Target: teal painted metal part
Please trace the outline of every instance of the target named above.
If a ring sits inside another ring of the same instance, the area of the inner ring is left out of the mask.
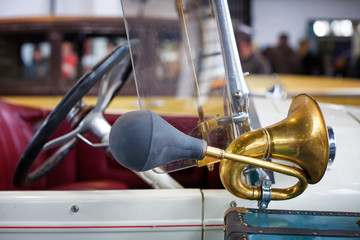
[[[335,212],[282,210],[271,210],[232,208],[226,213],[225,218],[226,231],[225,232],[225,239],[230,240],[240,239],[259,240],[267,240],[271,239],[286,240],[337,240],[341,239],[348,240],[360,240],[360,213],[350,212]]]
[[[335,237],[315,236],[307,236],[281,235],[256,234],[248,234],[248,240],[276,240],[274,239],[279,240],[337,240],[341,239],[344,240],[359,240],[359,238],[357,237],[345,237],[347,238],[341,237]]]
[[[347,216],[329,215],[295,214],[268,213],[260,212],[252,212],[243,215],[244,221],[245,222],[252,226],[263,227],[286,228],[295,228],[316,229],[320,229],[327,230],[325,229],[342,230],[360,230],[359,224],[356,224],[359,219],[359,216]],[[313,238],[300,238],[303,239],[315,239]]]

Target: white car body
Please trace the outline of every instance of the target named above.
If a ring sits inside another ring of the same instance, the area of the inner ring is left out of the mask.
[[[212,190],[192,189],[156,189],[150,190],[79,191],[0,191],[0,239],[132,239],[223,239],[223,216],[233,200],[238,207],[257,208],[257,201],[251,201],[238,198],[232,195],[225,190],[216,189]],[[359,123],[360,109],[356,107],[346,107],[338,105],[320,104],[328,126],[332,126],[336,135],[337,147],[336,159],[333,164],[329,166],[322,180],[317,185],[309,185],[305,192],[297,198],[284,201],[271,201],[268,209],[275,209],[315,211],[360,212],[360,165],[358,161],[360,149],[356,140],[360,133]],[[258,98],[254,99],[262,127],[283,119],[286,115],[291,101]],[[279,174],[275,174],[275,187],[291,184],[291,180]]]

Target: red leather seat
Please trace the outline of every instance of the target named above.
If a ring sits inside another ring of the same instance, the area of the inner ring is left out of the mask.
[[[0,99],[0,190],[16,190],[12,183],[15,169],[21,155],[32,138],[35,132],[35,126],[39,124],[44,119],[48,112],[42,110],[15,105]],[[101,180],[88,179],[84,181],[78,179],[77,172],[77,155],[75,149],[57,166],[47,175],[27,189],[32,190],[59,189],[58,190],[92,190],[97,189],[101,190],[118,189],[127,189],[128,187],[125,183],[112,180]],[[46,155],[40,155],[34,164],[34,168],[38,166],[45,160]],[[57,134],[63,134],[64,129],[61,127]]]
[[[151,188],[137,174],[123,167],[113,159],[109,157],[104,149],[93,148],[80,141],[79,145],[70,152],[67,157],[43,178],[27,189],[42,190],[48,189],[53,190],[92,190],[97,189],[101,190],[124,189],[138,189]],[[13,190],[17,189],[12,185],[13,174],[22,153],[34,135],[35,131],[34,127],[38,125],[45,117],[49,112],[32,108],[18,106],[4,101],[0,99],[0,190]],[[217,171],[209,172],[204,168],[192,168],[172,173],[170,174],[185,187],[196,188],[215,188],[222,187]],[[166,117],[166,120],[181,131],[188,133],[192,132],[198,136],[199,132],[193,131],[197,124],[198,119],[189,117]],[[54,135],[60,136],[71,130],[67,124],[62,124]],[[34,165],[38,166],[44,161],[47,156],[45,154],[38,157]],[[111,124],[117,119],[118,115],[107,115],[106,118]]]
[[[18,161],[22,153],[32,138],[34,133],[33,128],[35,122],[40,119],[44,118],[45,114],[43,111],[39,110],[20,107],[16,105],[10,104],[0,99],[0,179],[0,190],[14,190],[15,188],[12,184],[13,175]],[[42,189],[45,187],[46,183],[45,179],[42,179],[32,186],[33,189]],[[38,166],[38,163],[34,164]]]

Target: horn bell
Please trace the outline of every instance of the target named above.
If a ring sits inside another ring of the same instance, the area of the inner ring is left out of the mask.
[[[284,168],[290,169],[289,167],[281,164],[268,162],[264,160],[264,164],[256,164],[256,166],[299,178],[299,182],[291,187],[282,189],[272,188],[271,197],[272,200],[282,200],[292,198],[301,194],[307,188],[307,183],[314,184],[320,181],[324,174],[328,163],[329,155],[329,140],[327,128],[320,108],[315,100],[311,97],[305,94],[300,94],[294,98],[289,109],[287,118],[275,124],[268,127],[245,133],[231,143],[225,151],[226,153],[246,156],[259,159],[273,158],[274,159],[285,160],[294,163],[298,166],[285,171]],[[247,164],[227,158],[220,162],[220,177],[223,184],[232,194],[242,198],[261,200],[261,188],[248,185],[242,181],[242,174]]]

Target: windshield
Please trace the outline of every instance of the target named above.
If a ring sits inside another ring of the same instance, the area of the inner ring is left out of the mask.
[[[127,32],[129,39],[140,39],[142,48],[141,57],[134,62],[134,69],[140,108],[153,111],[163,116],[179,115],[197,119],[198,124],[191,129],[185,129],[180,126],[181,130],[189,134],[206,140],[209,145],[224,148],[228,143],[232,119],[228,117],[224,64],[216,22],[208,1],[182,1],[154,0],[144,1],[122,0],[122,4]]]

